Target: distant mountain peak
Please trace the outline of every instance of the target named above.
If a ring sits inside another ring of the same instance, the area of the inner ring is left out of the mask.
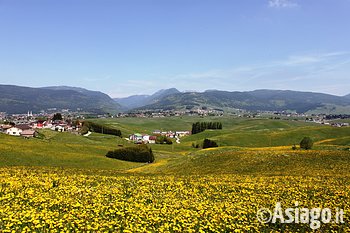
[[[115,98],[114,100],[125,108],[130,109],[136,108],[151,104],[161,99],[173,94],[181,93],[180,91],[175,88],[171,88],[167,89],[162,89],[158,91],[151,95],[133,95],[128,97],[122,98]]]
[[[178,93],[180,93],[180,91],[178,89],[174,88],[171,88],[167,89],[162,89],[158,91],[151,95],[153,96],[156,97],[154,96],[166,95]]]

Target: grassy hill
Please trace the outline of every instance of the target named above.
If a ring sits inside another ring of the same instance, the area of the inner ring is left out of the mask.
[[[118,144],[124,143],[125,142],[116,137],[97,134],[93,134],[88,137],[79,136],[68,133],[60,133],[53,131],[41,131],[45,135],[45,139],[28,139],[0,134],[1,147],[0,154],[0,166],[43,166],[66,167],[78,168],[123,170],[139,166],[140,164],[108,159],[104,155],[110,150],[115,149]]]
[[[93,120],[96,122],[120,129],[122,130],[124,136],[134,133],[146,133],[150,134],[155,130],[170,130],[174,131],[179,130],[191,130],[192,124],[197,121],[220,121],[223,125],[223,130],[207,130],[201,133],[187,137],[181,139],[181,144],[174,147],[190,147],[193,142],[200,142],[206,138],[217,140],[220,146],[255,147],[284,146],[298,144],[304,136],[311,136],[315,141],[319,141],[327,139],[335,139],[342,138],[344,146],[350,146],[350,128],[335,128],[330,126],[320,125],[312,123],[307,123],[302,121],[286,120],[258,119],[236,118],[225,116],[227,117],[208,117],[204,118],[198,117],[181,117],[159,118],[132,118],[110,119],[103,119]]]
[[[21,232],[30,231],[45,232],[49,231],[94,232],[102,231],[111,232],[156,232],[160,231],[167,232],[232,232],[236,230],[243,232],[312,232],[308,224],[262,224],[257,219],[257,210],[261,208],[273,209],[277,202],[282,202],[282,206],[293,207],[298,200],[300,207],[342,209],[349,214],[350,185],[349,181],[350,153],[348,149],[350,140],[350,128],[336,128],[295,121],[259,119],[244,119],[227,117],[206,119],[205,118],[181,118],[147,119],[131,118],[100,120],[94,120],[123,130],[124,134],[135,131],[149,133],[156,128],[166,130],[188,129],[194,121],[220,120],[225,128],[221,131],[208,131],[183,138],[180,144],[166,145],[151,145],[157,161],[151,164],[125,162],[104,157],[107,151],[115,148],[120,144],[127,145],[127,141],[117,137],[93,133],[89,137],[43,130],[44,139],[26,139],[0,134],[0,205],[0,229],[10,232]],[[315,149],[306,151],[291,149],[291,144],[306,135],[314,138],[316,142]],[[350,232],[349,217],[345,213],[344,224],[321,224],[319,232]],[[202,140],[205,136],[219,141],[221,147],[202,150],[191,147],[191,143]]]
[[[210,156],[219,156],[231,162],[217,164],[222,171],[231,166],[227,166],[238,156],[259,156],[267,151],[271,151],[272,160],[275,150],[279,153],[295,153],[291,150],[292,144],[298,144],[304,136],[309,136],[315,140],[314,151],[333,151],[347,153],[345,149],[350,147],[350,127],[339,128],[296,121],[261,119],[252,119],[225,117],[198,118],[194,117],[173,117],[171,118],[147,119],[140,118],[96,119],[92,121],[122,130],[124,136],[135,132],[151,134],[155,129],[166,130],[190,130],[193,122],[198,121],[219,121],[223,123],[223,130],[207,130],[201,133],[181,138],[181,144],[165,145],[151,145],[157,159],[153,165],[148,165],[127,162],[106,158],[105,155],[108,151],[116,148],[120,145],[131,145],[126,140],[113,136],[94,133],[88,137],[79,136],[68,133],[60,133],[46,130],[41,132],[45,135],[45,139],[26,139],[0,134],[1,145],[0,156],[0,166],[45,166],[68,167],[96,169],[108,169],[120,171],[151,172],[157,173],[170,171],[172,173],[177,170],[181,171],[183,166],[191,170],[187,162],[196,161],[195,158],[201,158],[202,152],[206,154],[205,150],[196,149],[192,147],[192,143],[200,143],[207,138],[217,141],[220,147],[211,151]],[[168,171],[168,166],[174,167]],[[255,151],[254,154],[248,151]],[[211,164],[210,160],[205,160]]]

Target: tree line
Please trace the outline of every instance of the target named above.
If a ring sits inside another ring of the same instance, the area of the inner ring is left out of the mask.
[[[214,130],[218,129],[222,129],[222,123],[220,122],[197,122],[192,124],[192,134],[196,134],[202,132],[207,129],[214,129]]]
[[[98,133],[107,134],[118,136],[121,137],[122,135],[121,131],[117,129],[112,128],[102,125],[93,122],[85,121],[84,120],[83,125],[81,132],[83,134],[88,133],[86,132],[90,131]]]

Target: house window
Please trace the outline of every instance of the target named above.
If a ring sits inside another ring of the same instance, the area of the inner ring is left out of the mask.
[[[13,132],[13,135],[17,134],[15,133],[17,132]]]

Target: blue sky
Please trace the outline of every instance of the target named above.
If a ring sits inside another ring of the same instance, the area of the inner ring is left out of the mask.
[[[57,85],[77,86],[102,91],[113,97],[120,97],[135,94],[150,94],[159,89],[175,87],[182,91],[191,90],[202,91],[208,89],[216,89],[232,91],[241,91],[259,89],[285,89],[322,92],[339,95],[350,94],[350,0],[136,0],[73,0],[48,1],[28,0],[0,0],[0,83],[37,87]]]

